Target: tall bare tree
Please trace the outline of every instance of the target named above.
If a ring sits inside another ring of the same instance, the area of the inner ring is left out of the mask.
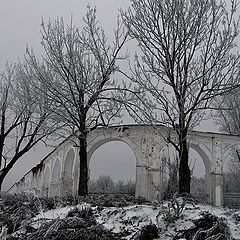
[[[224,174],[224,185],[223,187],[225,192],[240,192],[240,162],[238,158],[234,152],[227,160],[226,168]]]
[[[131,37],[137,41],[140,51],[135,58],[135,65],[130,78],[137,91],[142,91],[142,95],[132,96],[132,104],[128,104],[129,111],[143,121],[153,123],[162,123],[172,127],[177,135],[177,140],[170,135],[166,140],[174,146],[178,152],[180,161],[179,172],[179,193],[185,192],[190,193],[190,184],[191,174],[189,168],[189,146],[188,137],[191,130],[194,126],[198,125],[204,116],[204,110],[210,108],[213,100],[217,96],[222,94],[230,89],[237,73],[237,67],[239,60],[236,48],[236,38],[239,32],[238,21],[235,16],[237,4],[236,0],[232,0],[230,5],[223,1],[213,0],[131,0],[131,5],[128,10],[120,13]]]
[[[222,96],[218,97],[214,104],[216,110],[215,110],[214,114],[215,122],[220,126],[220,130],[227,133],[240,136],[240,97],[239,88],[235,89],[234,89],[229,93]],[[240,166],[239,168],[240,160],[240,151],[236,149],[236,152],[232,154],[232,157],[229,166],[229,171],[230,169],[232,175],[237,175],[235,171],[239,173],[240,171]]]
[[[224,95],[220,97],[216,100],[214,105],[216,109],[214,118],[215,116],[216,123],[220,126],[220,130],[227,133],[240,136],[240,98],[239,89],[234,89],[236,90],[232,90],[229,94]]]
[[[53,102],[55,106],[53,111],[56,118],[67,125],[71,132],[71,134],[75,134],[78,140],[76,143],[79,148],[80,164],[80,173],[78,195],[84,195],[88,194],[87,182],[88,178],[87,153],[87,133],[99,126],[108,126],[111,121],[120,114],[121,103],[118,101],[112,101],[113,92],[118,90],[117,82],[114,78],[114,73],[118,71],[118,61],[125,59],[125,55],[119,55],[127,37],[119,20],[116,29],[114,32],[114,40],[110,43],[105,34],[96,17],[96,9],[88,6],[86,15],[83,19],[84,27],[80,30],[72,24],[65,26],[63,19],[59,19],[46,25],[42,22],[42,44],[45,54],[41,62],[39,62],[32,51],[27,52],[25,71],[30,83],[39,89],[44,89],[43,95],[47,94],[48,98]]]
[[[21,67],[15,65],[13,66],[7,65],[5,71],[0,74],[0,153],[0,191],[4,179],[14,165],[20,158],[34,147],[39,141],[45,141],[60,127],[56,121],[52,121],[50,117],[52,113],[48,111],[48,109],[52,103],[43,98],[40,99],[27,83],[22,79],[21,72]]]

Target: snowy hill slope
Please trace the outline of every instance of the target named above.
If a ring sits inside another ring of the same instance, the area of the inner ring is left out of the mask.
[[[61,240],[68,239],[99,240],[97,239],[112,240],[122,239],[131,240],[154,240],[152,239],[165,240],[183,239],[190,240],[216,240],[233,239],[240,240],[240,210],[218,208],[203,204],[198,204],[179,198],[153,205],[149,203],[139,204],[122,200],[122,202],[110,203],[109,200],[115,198],[103,197],[92,198],[78,199],[73,199],[65,201],[61,199],[36,199],[35,197],[23,196],[7,196],[0,200],[0,239],[7,240],[23,240],[57,239]],[[105,198],[108,198],[107,204],[102,204]]]

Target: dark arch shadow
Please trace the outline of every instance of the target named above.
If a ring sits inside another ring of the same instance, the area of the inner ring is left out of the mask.
[[[44,197],[47,197],[49,193],[49,188],[50,174],[50,170],[48,166],[47,166],[44,172],[43,177],[42,187],[42,191],[41,195]]]
[[[59,188],[60,172],[61,170],[61,165],[59,159],[56,159],[53,166],[52,173],[50,189],[49,195],[52,196],[59,196],[60,193],[59,192],[60,189]]]
[[[61,191],[60,189],[61,193],[59,193],[63,196],[69,195],[73,195],[73,169],[75,157],[75,154],[73,148],[72,148],[70,149],[69,149],[64,160],[62,176]]]

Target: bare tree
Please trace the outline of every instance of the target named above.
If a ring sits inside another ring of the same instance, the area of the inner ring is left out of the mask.
[[[226,170],[224,174],[224,185],[223,187],[225,192],[240,192],[240,163],[238,157],[234,152],[230,157],[230,158],[228,162]]]
[[[98,187],[98,193],[113,193],[114,191],[114,183],[111,177],[107,175],[102,175],[97,179],[96,183]]]
[[[177,140],[170,135],[166,140],[174,146],[178,152],[180,161],[179,172],[179,193],[185,192],[190,193],[190,183],[191,173],[188,165],[189,159],[188,155],[189,149],[188,137],[191,129],[203,119],[205,110],[211,108],[212,101],[217,96],[222,94],[230,89],[237,73],[237,66],[239,62],[239,57],[236,50],[236,38],[239,32],[238,27],[238,21],[235,17],[237,4],[236,0],[231,0],[230,7],[224,1],[210,0],[131,0],[131,5],[127,11],[122,11],[122,17],[131,37],[137,40],[140,52],[135,58],[135,65],[132,70],[133,74],[129,77],[137,92],[141,91],[142,95],[131,96],[134,101],[127,106],[132,115],[137,116],[139,120],[155,124],[159,123],[171,126],[177,135]]]
[[[206,194],[206,181],[204,177],[199,177],[199,178],[195,176],[192,176],[191,183],[191,194]]]
[[[220,126],[220,130],[227,133],[240,136],[240,98],[239,89],[237,88],[238,89],[234,89],[229,93],[222,96],[218,97],[214,104],[216,111],[214,112],[214,116],[216,124]],[[233,156],[231,160],[231,164],[233,165],[232,169],[234,170],[234,169],[240,162],[240,151],[236,149],[236,154],[233,154]]]
[[[11,66],[7,65],[5,71],[0,74],[1,83],[0,84],[0,191],[4,179],[17,161],[40,141],[45,141],[57,130],[59,126],[57,122],[50,120],[50,117],[52,113],[47,110],[51,103],[45,100],[46,98],[40,98],[32,91],[31,87],[24,82],[21,76],[21,68],[15,65]]]
[[[97,180],[90,180],[89,183],[89,193],[103,193],[130,194],[134,194],[135,192],[135,187],[136,187],[135,183],[131,180],[126,181],[122,180],[118,180],[117,182],[114,182],[110,176],[106,175],[100,175]]]
[[[80,165],[80,175],[78,192],[79,196],[88,194],[87,183],[88,177],[87,154],[87,144],[86,137],[88,132],[99,126],[108,126],[111,121],[120,114],[121,104],[119,101],[113,101],[113,93],[118,90],[117,81],[113,79],[113,75],[118,71],[118,61],[125,59],[125,55],[120,56],[120,52],[127,38],[127,36],[119,20],[114,35],[114,40],[110,44],[96,17],[96,9],[93,9],[88,6],[87,14],[83,19],[84,26],[81,31],[77,27],[72,24],[65,26],[63,19],[59,19],[46,25],[42,22],[42,44],[45,54],[40,64],[32,51],[27,52],[25,71],[30,83],[39,89],[44,89],[43,95],[47,94],[48,98],[56,105],[53,109],[55,116],[60,121],[66,124],[71,133],[76,135],[78,141],[75,145],[79,147]]]
[[[239,89],[234,89],[236,90],[231,91],[231,93],[220,97],[215,102],[215,107],[216,109],[214,118],[215,116],[216,123],[220,126],[220,130],[227,133],[240,136],[240,98]]]
[[[178,187],[179,175],[178,177],[179,162],[176,155],[174,160],[172,162],[169,156],[168,158],[165,157],[160,160],[163,162],[164,167],[163,172],[164,170],[164,175],[167,175],[167,177],[166,181],[163,182],[163,190],[162,188],[163,194],[163,199],[168,199],[173,197],[178,191]]]
[[[216,123],[220,126],[220,130],[226,133],[240,136],[240,98],[239,89],[235,89],[229,94],[220,97],[216,100],[214,105],[217,110],[215,111],[214,116]],[[236,149],[230,156],[227,160],[228,162],[226,171],[224,175],[224,192],[240,192],[240,152]]]

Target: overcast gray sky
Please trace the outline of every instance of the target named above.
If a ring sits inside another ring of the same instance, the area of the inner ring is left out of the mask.
[[[80,27],[82,17],[86,12],[86,7],[88,3],[92,6],[97,6],[97,15],[107,34],[111,32],[115,25],[116,21],[116,17],[119,8],[126,8],[130,5],[130,0],[47,0],[0,0],[0,70],[8,60],[10,62],[15,62],[22,58],[25,52],[26,45],[32,46],[36,53],[39,53],[40,45],[40,31],[41,17],[47,22],[49,18],[53,20],[57,17],[64,16],[65,22],[69,22],[72,13],[73,15],[74,23]],[[97,178],[104,171],[112,176],[116,180],[121,179],[122,176],[127,179],[135,179],[135,158],[131,149],[125,143],[106,144],[97,150],[92,157],[92,163],[90,167],[92,168],[92,178]],[[39,146],[17,163],[4,182],[3,189],[7,189],[26,172],[38,163],[48,152],[44,146]],[[212,126],[207,126],[204,122],[200,129],[208,130],[212,130]],[[120,166],[125,166],[121,171],[119,171]],[[118,173],[124,172],[123,176]],[[108,164],[112,161],[112,165]]]
[[[72,14],[77,25],[78,25],[86,11],[86,7],[88,3],[92,6],[97,6],[98,15],[101,20],[102,25],[109,31],[114,28],[117,13],[119,8],[125,8],[130,4],[129,0],[69,0],[0,0],[0,31],[1,35],[0,42],[0,66],[4,65],[6,61],[15,61],[23,56],[27,43],[31,46],[33,46],[35,50],[38,50],[40,46],[40,26],[42,17],[47,21],[49,18],[54,19],[62,15],[67,23],[68,22]]]
[[[107,34],[111,33],[115,26],[117,13],[119,8],[126,8],[130,5],[130,0],[67,0],[0,0],[0,67],[2,69],[6,62],[15,62],[22,58],[25,52],[27,44],[32,47],[36,53],[40,53],[40,26],[42,17],[46,21],[50,19],[54,20],[58,17],[64,17],[65,22],[68,23],[72,14],[75,25],[81,26],[81,21],[83,16],[86,12],[87,4],[97,7],[97,16],[100,20],[101,24],[105,29]],[[6,189],[22,176],[23,174],[34,166],[50,151],[43,146],[39,146],[17,163],[4,182],[3,189]],[[102,152],[100,148],[100,161],[96,161],[96,153],[92,158],[94,163],[95,161],[97,169],[102,169],[101,167],[107,159],[115,153],[107,150]],[[114,145],[117,152],[123,145],[124,151],[119,160],[128,158],[131,163],[135,161],[132,151],[126,145],[119,143],[121,145]],[[93,172],[94,176],[101,173],[96,169],[96,173]],[[135,174],[133,173],[129,173],[128,176]]]

